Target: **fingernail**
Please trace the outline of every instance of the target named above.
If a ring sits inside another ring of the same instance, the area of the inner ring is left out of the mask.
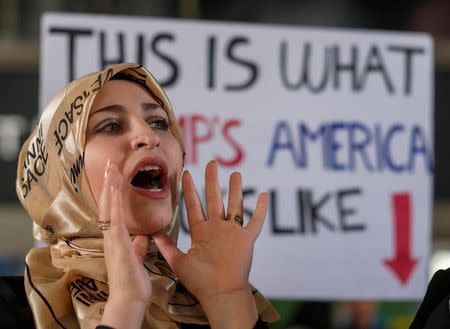
[[[108,157],[107,161],[104,174],[104,178],[106,179],[108,177],[111,165],[111,161]]]
[[[110,159],[108,157],[107,162],[105,167],[104,176],[103,187],[103,191],[101,195],[102,196],[106,191],[106,190],[108,187],[109,182],[108,181],[109,172],[111,163]],[[101,201],[103,199],[101,196]]]
[[[110,167],[109,176],[110,181],[112,186],[116,189],[120,190],[121,185],[120,187],[121,176],[116,165],[113,162]]]
[[[99,219],[103,221],[109,219],[110,219],[109,212],[110,212],[111,204],[111,197],[112,193],[111,187],[109,183],[108,178],[104,178],[103,188],[100,195],[99,206]]]

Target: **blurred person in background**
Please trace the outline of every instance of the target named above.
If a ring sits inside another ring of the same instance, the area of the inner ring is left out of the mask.
[[[387,326],[383,322],[379,315],[377,302],[368,300],[360,300],[358,301],[353,301],[346,303],[346,307],[348,314],[348,323],[343,326],[339,327],[339,329],[387,329]]]

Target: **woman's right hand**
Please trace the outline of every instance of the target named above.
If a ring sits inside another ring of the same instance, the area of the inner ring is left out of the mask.
[[[182,178],[182,183],[192,243],[186,254],[179,250],[168,236],[162,233],[156,233],[152,235],[154,241],[174,272],[189,291],[196,296],[202,305],[213,328],[252,328],[258,317],[256,307],[249,284],[249,276],[253,253],[254,244],[261,230],[265,217],[268,201],[267,192],[259,195],[254,213],[245,226],[235,218],[239,216],[242,221],[243,209],[242,180],[240,173],[234,173],[230,176],[228,209],[225,213],[219,182],[217,163],[213,161],[206,166],[205,175],[205,183],[207,206],[205,212],[202,207],[190,174],[186,171]]]
[[[109,297],[104,312],[101,324],[108,325],[117,329],[124,328],[140,328],[147,307],[151,296],[152,286],[143,264],[148,248],[148,238],[143,235],[138,235],[132,241],[125,225],[123,209],[122,189],[123,179],[116,166],[108,160],[103,187],[99,203],[99,227],[103,230],[104,244],[104,255],[108,277],[109,291]]]

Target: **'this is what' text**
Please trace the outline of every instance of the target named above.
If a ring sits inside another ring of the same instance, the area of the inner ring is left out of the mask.
[[[315,94],[328,92],[347,91],[358,93],[364,92],[370,83],[382,83],[387,95],[398,95],[409,96],[413,93],[416,80],[414,67],[417,59],[425,54],[425,50],[421,47],[393,43],[385,44],[374,43],[366,47],[356,44],[345,45],[337,43],[318,45],[306,40],[299,39],[295,41],[282,39],[273,40],[272,48],[266,51],[277,55],[272,63],[263,63],[253,55],[249,54],[259,41],[253,37],[242,33],[225,36],[213,34],[206,34],[198,38],[204,38],[202,54],[207,54],[203,64],[205,74],[198,75],[202,87],[210,91],[221,90],[227,92],[237,92],[244,91],[257,87],[268,70],[276,72],[279,86],[289,92],[306,92]],[[80,50],[85,42],[94,42],[97,56],[97,69],[103,69],[110,65],[123,62],[135,62],[148,67],[163,66],[167,73],[158,79],[161,85],[169,88],[178,84],[183,77],[183,59],[176,49],[177,43],[183,42],[180,35],[170,30],[151,33],[141,32],[134,33],[114,32],[92,28],[74,28],[60,25],[48,27],[51,36],[66,38],[68,76],[67,81],[72,81],[76,77]],[[224,73],[231,68],[240,73],[238,78],[226,78]],[[393,73],[393,62],[398,63],[394,66],[401,70],[401,74]]]

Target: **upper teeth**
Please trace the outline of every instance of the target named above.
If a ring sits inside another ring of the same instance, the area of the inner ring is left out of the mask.
[[[156,170],[160,170],[162,169],[158,166],[154,165],[147,165],[139,169],[139,171],[145,171]]]

